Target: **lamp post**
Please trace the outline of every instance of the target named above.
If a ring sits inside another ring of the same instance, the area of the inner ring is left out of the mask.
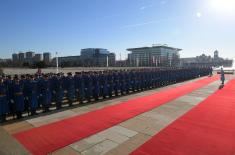
[[[56,52],[56,73],[58,74],[59,73],[59,69],[58,56],[58,52]]]
[[[170,67],[172,67],[172,58],[170,56]]]
[[[156,62],[156,67],[158,67],[158,60],[156,56],[155,64]]]

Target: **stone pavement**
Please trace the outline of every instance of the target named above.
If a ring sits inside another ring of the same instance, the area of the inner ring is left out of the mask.
[[[205,99],[211,94],[217,90],[219,86],[219,81],[210,84],[189,94],[180,97],[175,100],[154,109],[145,113],[139,115],[117,125],[96,134],[72,144],[54,152],[53,155],[95,155],[101,154],[114,155],[112,154],[123,155],[128,154],[133,151],[144,143],[156,134],[178,118],[183,115],[195,106]],[[11,134],[54,122],[67,118],[83,114],[84,113],[112,105],[138,97],[149,95],[155,93],[160,90],[165,89],[169,87],[174,87],[190,82],[191,81],[181,83],[166,87],[147,91],[112,99],[97,103],[60,112],[45,116],[41,116],[37,118],[27,120],[2,126],[4,130],[10,134]],[[7,146],[7,148],[14,148],[15,142],[19,149],[24,151],[16,154],[28,154],[12,137],[12,140],[7,140],[11,145]],[[0,151],[2,145],[0,142]],[[231,78],[234,76],[230,76],[227,78]],[[2,143],[2,137],[0,141]]]
[[[11,135],[6,132],[1,126],[0,128],[0,155],[28,155],[29,153],[28,151],[15,140],[11,137]]]

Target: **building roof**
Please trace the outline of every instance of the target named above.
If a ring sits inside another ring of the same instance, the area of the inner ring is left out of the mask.
[[[79,58],[81,56],[65,56],[63,57],[57,57],[60,58]]]
[[[85,49],[80,49],[83,50],[108,50],[104,48],[83,48]]]
[[[145,49],[158,48],[163,48],[170,49],[174,50],[181,51],[182,49],[171,47],[170,47],[166,45],[154,45],[151,47],[144,47],[134,48],[130,48],[126,50],[128,51],[132,51],[136,50]]]

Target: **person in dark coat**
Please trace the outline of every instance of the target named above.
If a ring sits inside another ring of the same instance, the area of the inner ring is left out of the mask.
[[[28,98],[29,106],[31,113],[31,115],[33,115],[37,114],[36,111],[38,107],[38,95],[39,97],[38,86],[37,88],[38,84],[36,80],[35,80],[34,76],[31,75],[28,83]]]
[[[93,85],[93,96],[95,100],[98,100],[100,95],[100,87],[99,78],[99,74],[97,72],[93,72],[95,73],[91,74],[91,77]]]
[[[75,85],[76,95],[75,95],[77,99],[80,103],[84,103],[83,102],[85,98],[85,87],[84,83],[83,74],[80,72],[76,72],[74,77]]]
[[[70,106],[71,106],[75,99],[75,85],[74,76],[73,78],[72,73],[68,73],[66,80],[66,84],[67,94],[67,98]]]
[[[85,93],[86,99],[89,103],[91,100],[92,97],[93,99],[93,94],[92,89],[93,85],[92,81],[93,83],[91,76],[91,72],[86,72],[84,77],[85,89]]]
[[[109,71],[107,74],[108,89],[108,94],[110,98],[113,96],[114,86],[114,79],[112,71]]]
[[[53,82],[54,86],[53,87],[53,92],[55,96],[55,100],[57,109],[60,109],[61,108],[64,95],[63,85],[63,81],[61,77],[61,74],[58,73],[55,77],[54,75]]]
[[[7,95],[7,87],[2,77],[0,77],[0,122],[5,122],[6,120],[6,114],[9,113],[9,101]]]
[[[14,106],[18,120],[20,118],[22,118],[22,113],[25,109],[24,97],[23,90],[24,92],[24,87],[23,82],[20,82],[20,78],[19,80],[18,76],[15,76],[13,84],[13,88],[14,102]]]
[[[221,78],[221,84],[224,85],[225,77],[224,71],[222,67],[221,68],[221,75],[220,80]]]
[[[48,75],[44,75],[44,76],[41,81],[41,87],[40,85],[41,89],[42,101],[42,106],[44,110],[44,112],[50,111],[49,110],[49,106],[50,108],[52,98],[51,85],[49,81]]]

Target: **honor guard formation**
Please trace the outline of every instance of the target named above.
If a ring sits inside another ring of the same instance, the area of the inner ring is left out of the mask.
[[[61,109],[65,105],[73,106],[73,104],[83,104],[104,99],[131,93],[132,92],[142,91],[172,84],[212,74],[212,68],[167,68],[161,69],[157,68],[145,69],[119,70],[92,71],[86,72],[77,72],[74,74],[68,73],[66,77],[63,73],[55,74],[42,74],[14,76],[8,76],[4,75],[0,77],[0,122],[17,118],[18,120],[24,116],[35,115],[42,111],[45,112],[51,111],[52,107],[56,107],[56,109]]]

